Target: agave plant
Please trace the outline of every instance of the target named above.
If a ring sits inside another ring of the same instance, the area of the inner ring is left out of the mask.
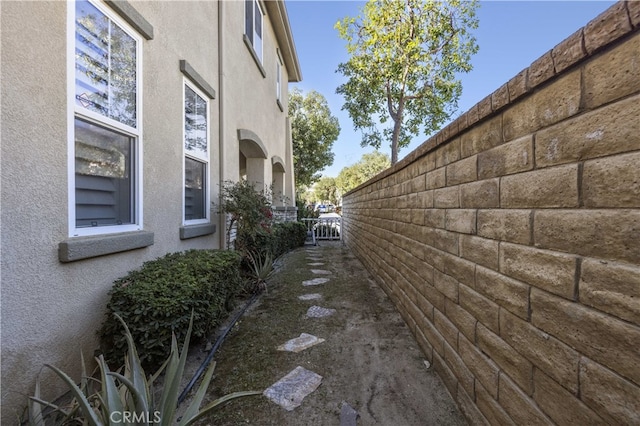
[[[115,314],[124,327],[129,351],[125,357],[124,374],[110,370],[102,356],[96,358],[100,372],[99,391],[93,393],[89,381],[94,379],[87,376],[83,358],[82,361],[82,379],[80,385],[76,384],[66,373],[52,365],[44,364],[57,374],[68,386],[74,399],[70,408],[62,407],[40,399],[40,383],[37,379],[34,396],[30,397],[28,414],[30,425],[38,426],[45,425],[44,406],[64,415],[63,423],[78,422],[92,426],[132,424],[146,426],[158,424],[162,426],[174,425],[187,426],[204,417],[221,404],[235,398],[262,394],[258,391],[246,391],[232,393],[215,400],[204,407],[200,408],[215,369],[215,361],[208,369],[192,401],[180,418],[176,421],[176,412],[178,404],[179,388],[184,372],[192,327],[193,315],[180,353],[175,335],[173,336],[171,350],[169,357],[156,373],[148,380],[142,367],[129,329],[123,320]],[[164,381],[160,398],[156,402],[154,383],[164,371]]]
[[[255,286],[258,291],[266,291],[267,287],[267,281],[275,273],[273,258],[270,252],[266,251],[263,255],[259,252],[246,251],[246,255],[251,267],[250,272],[250,276]]]

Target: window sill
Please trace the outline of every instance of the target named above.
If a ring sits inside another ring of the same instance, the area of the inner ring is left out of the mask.
[[[199,224],[197,225],[188,225],[180,227],[179,231],[180,235],[180,239],[183,240],[202,236],[214,234],[216,231],[216,224]]]
[[[254,49],[252,44],[246,34],[244,34],[243,37],[244,42],[248,49],[251,54],[251,55],[259,69],[260,73],[262,74],[263,78],[266,78],[266,72],[257,54]]]
[[[277,105],[282,113],[283,111],[284,113],[284,108],[280,100],[278,98],[276,101]]]
[[[135,231],[115,234],[83,237],[71,238],[60,243],[58,249],[60,262],[66,263],[111,254],[147,247],[154,244],[154,233],[146,231]]]

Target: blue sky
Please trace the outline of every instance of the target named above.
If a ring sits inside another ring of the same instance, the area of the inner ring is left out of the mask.
[[[463,113],[502,85],[545,53],[586,24],[614,3],[609,1],[481,1],[478,11],[479,27],[474,33],[480,50],[472,59],[473,69],[470,73],[462,75],[463,93],[452,119]],[[323,175],[336,177],[341,169],[358,161],[364,153],[373,151],[372,147],[360,148],[361,134],[353,130],[353,124],[346,111],[342,111],[343,98],[335,93],[336,88],[346,80],[335,72],[339,64],[348,60],[344,41],[338,37],[334,24],[346,16],[356,16],[365,2],[361,1],[334,1],[288,0],[286,4],[304,80],[293,85],[304,91],[315,90],[324,95],[334,116],[340,120],[341,132],[332,149],[335,154],[334,164],[323,171]],[[410,146],[399,151],[400,160],[428,138],[424,134],[413,140]],[[381,147],[381,151],[390,154],[389,145]]]

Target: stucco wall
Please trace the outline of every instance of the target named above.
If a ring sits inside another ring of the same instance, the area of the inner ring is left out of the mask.
[[[472,424],[636,424],[640,422],[640,118],[640,2],[620,2],[569,37],[407,156],[403,161],[343,197],[345,241],[369,268],[400,311],[422,349]]]
[[[58,251],[59,243],[69,239],[68,221],[67,102],[67,2],[5,2],[0,4],[2,56],[1,238],[2,324],[2,423],[14,424],[17,410],[26,404],[25,395],[32,394],[36,376],[44,363],[51,363],[78,378],[80,351],[90,361],[97,344],[95,333],[102,321],[108,293],[114,280],[147,261],[171,252],[195,248],[217,248],[224,233],[215,214],[210,218],[218,227],[217,233],[180,240],[183,211],[183,77],[179,63],[185,59],[210,86],[219,92],[218,41],[218,2],[129,2],[154,29],[154,39],[142,41],[142,68],[143,230],[153,234],[153,244],[148,247],[61,264]],[[228,146],[221,162],[219,128],[219,94],[210,103],[210,199],[217,202],[220,178],[237,180],[238,128],[248,128],[259,134],[271,154],[287,160],[286,131],[286,67],[283,80],[284,113],[275,102],[275,40],[272,30],[265,17],[265,52],[267,79],[252,71],[256,67],[242,42],[244,27],[243,2],[226,2],[228,13],[225,42],[237,41],[238,45],[227,45],[226,93],[228,97],[224,143]],[[44,398],[59,396],[64,386],[47,371],[42,372]]]
[[[225,97],[222,102],[224,121],[224,180],[239,180],[239,150],[238,129],[246,129],[254,133],[265,146],[267,157],[263,162],[262,182],[268,187],[272,182],[272,157],[276,156],[285,159],[287,168],[285,177],[291,180],[293,173],[291,155],[286,151],[291,141],[287,139],[288,125],[287,121],[288,93],[287,85],[288,77],[286,67],[282,66],[282,90],[281,99],[282,111],[278,106],[276,100],[276,66],[278,45],[273,28],[270,24],[268,15],[264,15],[263,38],[263,57],[261,65],[266,75],[263,76],[243,38],[244,30],[244,2],[225,2],[223,7],[225,32],[224,65],[225,73],[223,80]],[[288,205],[296,205],[291,188],[284,187],[291,192],[285,195],[291,200]]]

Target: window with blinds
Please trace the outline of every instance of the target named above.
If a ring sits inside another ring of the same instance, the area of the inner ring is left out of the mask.
[[[77,1],[76,6],[76,22],[75,55],[76,59],[75,90],[76,106],[99,114],[131,127],[137,127],[136,107],[137,85],[137,74],[136,69],[137,51],[136,40],[100,11],[88,1]]]
[[[140,38],[99,4],[86,0],[75,2],[74,67],[74,132],[73,139],[75,187],[73,193],[75,201],[75,227],[79,234],[87,234],[82,230],[110,226],[129,226],[138,224],[139,197],[137,181],[140,165],[137,158],[140,135],[138,111],[139,107],[139,50]],[[98,232],[114,232],[125,230],[120,228],[107,231],[103,228]]]
[[[134,163],[134,142],[133,138],[76,118],[75,123],[76,150],[75,163],[76,187],[75,191],[76,205],[76,226],[81,227],[130,224],[134,223],[135,215],[134,205],[132,198],[135,188],[132,172],[132,167]]]

